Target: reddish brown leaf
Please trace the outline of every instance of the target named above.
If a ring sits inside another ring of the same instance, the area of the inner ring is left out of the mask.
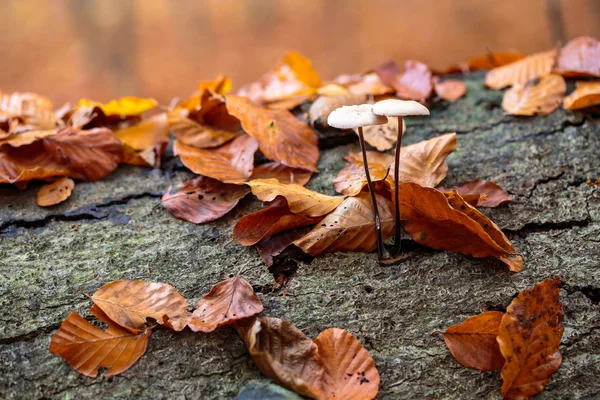
[[[473,71],[486,70],[495,68],[510,64],[514,62],[524,58],[526,56],[522,53],[518,52],[490,52],[484,55],[474,57],[468,60],[466,64],[469,71]]]
[[[276,162],[269,162],[271,163],[262,164],[254,168],[251,178],[252,180],[261,179],[277,179],[280,183],[287,184],[295,183],[302,186],[306,185],[312,176],[312,172],[303,169],[291,168]]]
[[[0,147],[0,183],[14,183],[25,182],[36,179],[45,180],[58,177],[67,176],[71,173],[66,166],[62,165],[53,158],[51,154],[47,153],[42,142],[40,141],[28,145],[16,148],[6,145]]]
[[[544,281],[530,289],[523,290],[511,303],[501,321],[497,339],[501,351],[506,361],[502,370],[502,396],[511,399],[526,399],[542,391],[549,382],[551,376],[560,366],[562,359],[559,348],[564,329],[562,322],[564,317],[562,304],[559,299],[559,279],[555,277]]]
[[[600,77],[600,42],[596,38],[581,36],[570,41],[560,50],[555,71],[563,75],[568,77],[589,76]]]
[[[305,123],[300,121],[290,112],[283,110],[269,110],[258,106],[247,98],[229,95],[227,99],[227,110],[234,116],[240,119],[243,129],[251,136],[258,140],[260,150],[267,158],[281,163],[290,167],[305,169],[309,171],[317,172],[316,164],[319,157],[319,153],[317,136]]]
[[[438,187],[437,189],[443,192],[448,192],[455,190],[466,200],[465,196],[475,194],[480,195],[478,200],[476,203],[477,206],[494,208],[509,202],[511,201],[509,194],[501,187],[497,184],[491,181],[475,179],[470,181],[465,182],[455,187]]]
[[[70,195],[74,187],[74,183],[72,179],[64,177],[54,182],[43,186],[42,186],[37,194],[37,203],[39,206],[46,207],[58,204],[66,200]]]
[[[465,94],[467,90],[467,86],[463,81],[455,79],[448,79],[441,82],[438,77],[434,77],[432,80],[434,90],[437,95],[444,100],[451,102],[454,102],[460,99]]]
[[[278,255],[291,244],[305,235],[312,229],[309,225],[304,227],[296,228],[267,237],[256,243],[256,247],[263,261],[267,267],[271,267],[273,264],[273,257]]]
[[[323,381],[324,399],[348,399],[365,400],[375,398],[379,390],[380,377],[371,355],[352,334],[342,329],[336,328],[330,328],[320,333],[314,341],[318,348],[318,353],[325,370]]]
[[[221,326],[231,324],[242,319],[250,317],[263,311],[263,306],[260,300],[256,295],[252,287],[248,282],[238,275],[234,277],[218,283],[198,302],[197,308],[190,317],[188,321],[188,325],[192,331],[211,332]]]
[[[366,95],[348,93],[331,97],[321,96],[313,102],[309,110],[309,115],[310,121],[313,126],[318,125],[325,127],[327,126],[327,118],[332,111],[340,107],[350,105],[356,105],[364,103],[366,99]]]
[[[600,82],[576,82],[576,90],[574,91],[568,96],[563,99],[564,107],[566,109],[581,109],[598,105],[600,104]]]
[[[201,176],[178,185],[175,191],[169,188],[168,192],[163,195],[161,202],[173,216],[179,219],[197,224],[205,223],[220,218],[229,212],[236,206],[240,199],[247,195],[250,191],[247,187],[233,184],[225,184],[211,178]]]
[[[405,61],[405,71],[392,85],[395,90],[398,97],[405,99],[421,101],[425,100],[430,96],[432,89],[431,79],[432,75],[431,71],[427,65],[418,61],[413,60]]]
[[[462,365],[466,367],[484,371],[499,369],[503,366],[505,361],[503,357],[496,339],[498,333],[500,322],[504,313],[496,311],[490,311],[469,318],[460,324],[451,326],[445,332],[441,332],[448,348],[456,360]]]
[[[137,333],[144,330],[147,318],[153,318],[160,324],[164,325],[176,331],[180,331],[185,328],[189,314],[187,310],[188,304],[186,300],[173,286],[163,283],[146,282],[137,280],[119,280],[107,284],[96,291],[90,298],[112,321],[132,332]]]
[[[551,51],[536,53],[528,56],[522,59],[506,65],[492,69],[485,75],[485,85],[496,90],[519,83],[524,84],[536,78],[545,76],[550,74],[556,61],[557,53],[556,49]]]
[[[528,116],[537,115],[548,115],[558,108],[566,91],[566,84],[563,78],[559,75],[552,74],[543,77],[538,80],[536,79],[525,84],[516,84],[511,88],[505,92],[502,103],[503,108],[507,114],[512,115]]]

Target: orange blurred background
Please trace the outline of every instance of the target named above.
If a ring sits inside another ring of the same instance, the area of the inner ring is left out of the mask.
[[[235,88],[257,79],[290,49],[298,50],[313,60],[314,67],[325,80],[341,73],[362,72],[391,57],[399,62],[412,58],[428,63],[432,68],[441,68],[487,51],[516,50],[529,53],[550,48],[557,44],[581,35],[600,37],[600,0],[176,0],[5,0],[0,3],[0,91],[35,91],[47,95],[58,104],[86,97],[102,101],[125,95],[150,96],[166,104],[174,96],[186,96],[194,90],[197,80],[213,79],[220,71],[232,77]]]

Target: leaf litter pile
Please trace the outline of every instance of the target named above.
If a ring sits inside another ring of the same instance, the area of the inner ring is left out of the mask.
[[[506,89],[501,105],[507,115],[525,116],[548,115],[559,107],[597,112],[600,101],[600,43],[594,38],[580,37],[559,48],[526,56],[519,53],[490,53],[436,72],[420,61],[408,60],[401,67],[390,59],[364,74],[343,75],[323,82],[309,60],[297,52],[290,52],[259,80],[232,92],[232,81],[224,75],[200,83],[191,97],[164,107],[151,98],[125,97],[105,103],[82,99],[74,106],[67,104],[56,111],[48,98],[34,93],[0,93],[0,183],[13,184],[23,190],[31,180],[47,181],[37,194],[38,206],[49,207],[65,201],[77,190],[76,181],[103,179],[121,164],[158,168],[167,146],[196,177],[169,189],[160,202],[174,217],[197,225],[219,219],[235,208],[239,201],[251,193],[266,206],[237,220],[232,239],[243,246],[255,246],[267,266],[287,248],[295,248],[314,257],[333,252],[377,252],[380,264],[402,262],[401,231],[423,246],[479,257],[495,257],[513,273],[524,269],[524,260],[498,226],[478,210],[482,207],[499,207],[511,200],[505,189],[483,177],[452,187],[440,186],[449,169],[444,159],[458,147],[456,134],[451,132],[404,147],[400,141],[406,130],[405,118],[426,118],[428,102],[455,102],[467,94],[467,87],[458,74],[486,69],[485,85],[492,90]],[[83,375],[96,376],[102,366],[110,376],[126,370],[144,354],[152,331],[158,324],[178,332],[187,327],[196,332],[210,332],[227,324],[235,327],[261,371],[279,384],[311,398],[374,398],[378,392],[379,374],[367,350],[349,332],[333,327],[312,340],[290,323],[260,314],[264,308],[246,280],[238,276],[217,284],[190,313],[186,299],[169,284],[121,280],[107,284],[90,297],[94,304],[90,311],[107,329],[103,329],[72,312],[52,339],[50,349]],[[558,300],[557,277],[522,292],[505,313],[491,312],[476,316],[442,333],[451,352],[463,366],[483,370],[502,369],[502,396],[525,399],[542,390],[562,361],[557,349],[562,335],[562,309]],[[345,164],[332,183],[338,195],[328,195],[305,188],[317,168],[320,155],[317,132],[353,129],[358,136],[362,151],[343,156]],[[575,89],[568,96],[566,79],[575,81]]]

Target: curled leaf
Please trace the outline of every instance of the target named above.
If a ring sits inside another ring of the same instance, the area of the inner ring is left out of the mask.
[[[512,86],[519,83],[524,84],[536,78],[545,76],[550,74],[556,61],[557,53],[556,49],[551,51],[536,53],[519,60],[503,66],[492,69],[485,75],[485,85],[496,90],[501,89],[508,86]]]
[[[576,90],[574,91],[563,99],[564,108],[573,110],[577,109],[581,109],[598,105],[600,105],[600,82],[582,82],[576,82]]]
[[[551,113],[559,107],[566,90],[566,84],[563,78],[559,75],[552,74],[543,77],[538,80],[536,79],[525,84],[516,84],[511,88],[505,92],[502,102],[502,106],[506,113],[510,115],[532,116],[533,115],[547,115]]]
[[[491,181],[475,179],[470,181],[465,182],[455,187],[438,187],[437,189],[443,192],[448,192],[455,190],[464,198],[469,195],[478,195],[478,201],[475,203],[477,206],[494,208],[509,202],[511,201],[509,194],[501,187],[497,184]]]
[[[70,195],[74,187],[74,183],[72,179],[64,177],[54,182],[41,187],[37,194],[37,203],[39,206],[46,207],[58,204],[66,200]]]
[[[581,36],[570,41],[560,50],[555,71],[564,76],[570,77],[589,76],[600,77],[600,42],[596,38]]]
[[[271,179],[269,178],[277,179],[280,183],[287,184],[295,183],[302,186],[306,185],[312,176],[312,172],[302,169],[288,167],[280,163],[274,162],[257,165],[253,170],[251,178],[252,180],[261,179]]]

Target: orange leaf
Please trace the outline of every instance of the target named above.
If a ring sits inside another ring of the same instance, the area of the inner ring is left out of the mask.
[[[502,103],[503,108],[507,114],[512,115],[530,116],[535,115],[547,115],[551,113],[559,107],[566,90],[566,84],[563,78],[559,75],[552,74],[543,77],[538,80],[535,79],[525,84],[518,83],[505,92]]]
[[[405,61],[405,71],[392,85],[395,90],[396,88],[396,96],[405,99],[421,101],[425,100],[430,96],[432,89],[431,79],[432,75],[431,71],[427,65],[418,61],[412,60]]]
[[[536,78],[545,76],[550,74],[556,61],[557,53],[556,49],[551,51],[536,53],[514,62],[500,67],[495,68],[488,72],[485,77],[485,85],[496,90],[519,83],[524,84]]]
[[[499,326],[504,313],[496,311],[490,311],[469,318],[460,324],[451,326],[444,332],[442,332],[444,340],[448,348],[456,360],[462,365],[466,367],[484,371],[500,369],[504,364],[504,358],[501,353],[496,338],[498,334]]]
[[[119,280],[107,284],[98,289],[90,298],[112,321],[132,332],[137,333],[145,329],[146,318],[153,318],[160,324],[164,325],[176,331],[180,331],[185,328],[189,314],[187,310],[188,304],[185,298],[172,286],[165,283],[157,283],[134,280]]]
[[[72,179],[64,177],[54,182],[43,186],[42,186],[37,194],[37,203],[39,206],[46,207],[58,204],[66,200],[71,194],[74,187],[74,183]]]
[[[580,109],[598,105],[600,104],[600,82],[576,82],[576,90],[566,97],[565,97],[563,101],[565,109]]]
[[[230,78],[221,73],[220,73],[215,80],[211,81],[202,81],[198,83],[198,91],[201,93],[205,91],[211,91],[218,94],[223,95],[227,94],[231,90],[232,86],[232,82]]]
[[[145,353],[151,332],[148,328],[138,333],[133,333],[115,324],[99,309],[94,306],[89,311],[110,327],[105,331],[101,330],[73,311],[63,322],[57,332],[53,335],[49,349],[51,353],[59,355],[78,372],[89,377],[97,377],[99,367],[107,368],[106,376],[112,376],[123,372],[128,369]]]
[[[327,118],[332,111],[340,107],[350,105],[356,105],[364,103],[366,99],[366,96],[361,94],[345,93],[345,94],[334,96],[333,97],[321,96],[312,103],[309,109],[309,118],[312,126],[319,125],[325,127],[327,126]]]
[[[178,140],[175,141],[173,150],[175,155],[179,156],[183,164],[195,173],[210,177],[223,182],[230,182],[245,181],[251,176],[254,163],[254,154],[258,148],[258,142],[253,138],[246,135],[242,135],[226,144],[214,149],[202,149],[187,145]]]
[[[368,192],[361,192],[358,196],[346,198],[332,213],[328,215],[314,228],[305,236],[293,243],[312,256],[339,251],[356,251],[369,252],[376,248],[376,235],[373,208]],[[393,203],[382,196],[376,195],[384,240],[393,234],[394,228]]]
[[[290,210],[296,214],[302,214],[311,217],[317,217],[327,214],[337,207],[345,198],[341,196],[330,196],[307,189],[300,185],[294,184],[283,184],[275,179],[257,179],[245,183],[251,188],[254,195],[261,200],[266,202],[273,201],[278,196],[283,196],[287,200]]]
[[[305,103],[310,102],[316,98],[316,94],[307,94],[305,95],[297,96],[280,100],[274,101],[269,102],[264,104],[265,107],[269,109],[282,110],[291,110]]]
[[[314,341],[318,348],[319,356],[323,364],[325,372],[323,380],[324,398],[329,399],[354,399],[358,400],[375,398],[379,390],[380,377],[371,355],[352,334],[342,329],[336,328],[330,328],[320,333]]]
[[[143,151],[153,147],[157,144],[163,142],[168,142],[169,129],[168,126],[166,113],[160,113],[144,120],[139,123],[115,131],[115,136],[124,144],[137,151]]]
[[[288,167],[280,163],[274,162],[270,162],[255,167],[251,177],[252,180],[261,179],[267,179],[272,178],[276,179],[281,183],[287,184],[294,183],[302,186],[306,185],[312,176],[312,172],[301,169]]]
[[[197,224],[205,223],[222,217],[234,208],[237,204],[249,191],[245,186],[230,184],[225,184],[211,178],[201,176],[191,180],[187,181],[179,185],[175,191],[169,188],[168,192],[163,195],[161,202],[173,216],[179,219]]]
[[[19,147],[31,144],[37,141],[46,137],[54,136],[59,130],[54,129],[52,130],[31,130],[18,133],[14,133],[1,140],[0,141],[0,145],[6,144],[12,147]]]
[[[434,90],[437,95],[444,100],[451,102],[454,102],[460,99],[465,94],[467,90],[467,86],[463,81],[455,79],[448,79],[441,82],[438,77],[434,77],[432,80]]]
[[[544,281],[530,289],[523,290],[512,302],[502,319],[497,339],[502,354],[506,360],[501,374],[503,379],[502,392],[503,397],[511,399],[526,399],[542,391],[549,382],[551,376],[560,366],[562,359],[559,348],[564,329],[562,322],[564,317],[562,304],[559,299],[559,279],[555,277]]]
[[[366,176],[364,169],[364,165],[361,158],[360,160],[356,159],[351,154],[343,158],[348,162],[333,181],[336,191],[342,194],[350,196],[355,196],[359,194],[367,183]],[[393,180],[389,174],[388,169],[377,163],[369,162],[369,169],[370,175],[378,193],[377,186],[383,181],[390,189],[393,184]]]
[[[227,108],[230,114],[240,119],[244,131],[257,140],[261,151],[267,158],[281,163],[290,167],[305,169],[310,171],[317,172],[316,164],[319,157],[318,140],[316,135],[305,123],[300,121],[290,112],[283,110],[269,110],[258,106],[247,98],[229,95],[227,99]]]
[[[349,92],[356,95],[369,96],[375,96],[379,95],[390,94],[394,92],[394,88],[391,87],[383,82],[375,72],[371,72],[363,75],[359,75],[355,77],[351,76],[343,76],[336,78],[337,83],[345,82],[343,81],[348,78],[350,79],[346,84]]]
[[[455,187],[438,187],[437,189],[443,192],[450,192],[455,189],[463,198],[468,195],[476,194],[481,196],[477,202],[477,206],[494,208],[509,202],[511,201],[509,194],[501,187],[495,183],[490,181],[477,179],[465,182]]]
[[[467,66],[468,70],[473,71],[486,70],[496,68],[505,65],[509,64],[522,59],[526,56],[522,53],[518,52],[491,52],[485,55],[477,56],[472,58],[467,61]]]
[[[566,77],[570,77],[589,76],[600,77],[600,41],[594,38],[582,36],[569,41],[560,51],[555,71]]]
[[[188,325],[192,331],[196,332],[200,331],[208,333],[213,331],[219,327],[233,323],[242,319],[250,317],[263,311],[263,306],[250,284],[240,276],[237,276],[218,283],[198,302],[197,308],[190,317],[188,321]]]

